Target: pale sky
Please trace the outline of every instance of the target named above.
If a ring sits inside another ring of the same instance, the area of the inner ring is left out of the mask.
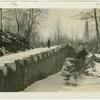
[[[73,34],[76,38],[77,35],[79,38],[82,38],[85,28],[85,20],[75,19],[74,20],[74,16],[78,14],[79,13],[79,9],[48,9],[46,13],[44,14],[46,15],[43,21],[42,20],[42,25],[40,29],[40,32],[41,36],[44,40],[48,39],[48,38],[53,36],[55,31],[56,26],[57,28],[57,23],[59,23],[61,32],[63,32],[60,34],[67,34],[69,38],[71,38]]]
[[[44,39],[46,39],[50,37],[54,34],[55,30],[56,26],[57,28],[57,24],[58,22],[60,26],[60,30],[63,32],[60,34],[65,34],[67,33],[69,37],[72,37],[72,33],[77,35],[77,32],[81,37],[84,31],[84,29],[85,21],[80,20],[76,20],[72,17],[78,13],[78,12],[77,10],[73,10],[67,9],[68,10],[64,9],[50,9],[52,10],[48,10],[48,15],[47,13],[46,20],[45,18],[42,24],[44,25],[41,27],[41,34]]]

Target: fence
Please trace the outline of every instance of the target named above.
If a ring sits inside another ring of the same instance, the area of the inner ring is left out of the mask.
[[[74,50],[73,48],[67,45],[67,46],[65,45],[61,45],[63,46],[56,47],[53,49],[48,50],[44,52],[33,55],[27,56],[29,57],[25,57],[22,59],[18,59],[12,62],[6,63],[5,62],[4,66],[0,66],[0,91],[5,92],[12,92],[21,91],[23,90],[28,86],[38,80],[40,80],[44,78],[48,77],[48,76],[58,72],[58,71],[62,69],[61,68],[65,58],[71,56],[73,56]]]

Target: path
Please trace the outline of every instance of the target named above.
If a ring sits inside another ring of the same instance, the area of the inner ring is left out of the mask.
[[[95,65],[96,69],[96,72],[94,72],[94,76],[84,76],[80,81],[78,86],[77,87],[69,86],[65,85],[64,83],[64,79],[61,75],[61,72],[59,72],[55,74],[50,76],[45,79],[38,81],[27,87],[24,91],[27,92],[61,92],[68,91],[73,92],[77,91],[78,93],[78,91],[87,92],[93,92],[97,91],[96,92],[100,91],[100,63],[96,63]]]

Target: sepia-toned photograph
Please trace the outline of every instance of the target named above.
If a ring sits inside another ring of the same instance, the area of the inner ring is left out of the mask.
[[[100,9],[98,8],[63,8],[65,9],[57,8],[0,8],[0,92],[100,92]]]

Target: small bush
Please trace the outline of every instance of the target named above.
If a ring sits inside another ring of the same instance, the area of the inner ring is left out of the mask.
[[[66,58],[62,68],[62,75],[66,78],[64,79],[67,85],[68,84],[69,84],[77,86],[78,84],[78,79],[81,78],[82,75],[88,73],[88,69],[91,68],[95,67],[94,66],[94,64],[91,58],[88,58],[85,62],[81,60],[73,58]]]

